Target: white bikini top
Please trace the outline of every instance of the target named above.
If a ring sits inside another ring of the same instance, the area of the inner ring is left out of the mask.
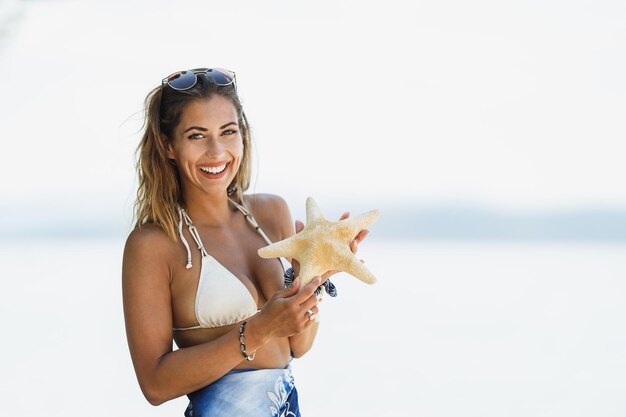
[[[187,252],[187,269],[192,268],[192,261],[190,247],[182,232],[183,220],[186,224],[202,255],[199,280],[195,300],[195,316],[199,324],[195,326],[182,328],[176,328],[172,330],[184,330],[219,327],[234,324],[244,320],[257,313],[258,309],[255,301],[247,287],[231,272],[214,258],[206,252],[200,236],[187,213],[179,207],[179,234]],[[246,219],[259,233],[268,244],[272,243],[259,226],[250,213],[245,207],[229,199],[232,204],[243,213]],[[280,259],[284,271],[286,260]]]

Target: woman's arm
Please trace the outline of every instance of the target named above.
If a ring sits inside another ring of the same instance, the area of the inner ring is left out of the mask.
[[[134,230],[127,240],[124,252],[122,279],[124,312],[128,343],[135,371],[142,391],[147,400],[154,406],[201,388],[220,378],[243,360],[240,348],[238,328],[210,342],[183,349],[172,350],[172,325],[170,284],[171,276],[168,260],[172,245],[160,231],[145,228],[140,231]],[[245,332],[247,351],[252,352],[267,343],[274,337],[284,337],[305,331],[310,325],[302,308],[313,294],[316,286],[310,284],[301,289],[297,286],[277,292],[259,314],[249,319]]]

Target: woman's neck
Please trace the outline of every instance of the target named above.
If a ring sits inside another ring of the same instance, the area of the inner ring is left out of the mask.
[[[193,221],[195,225],[209,226],[218,227],[226,225],[232,220],[233,210],[228,199],[226,192],[222,195],[216,196],[210,196],[206,195],[200,196],[189,196],[184,194],[185,210]]]

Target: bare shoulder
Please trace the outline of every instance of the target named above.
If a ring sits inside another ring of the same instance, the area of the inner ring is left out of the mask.
[[[252,194],[244,196],[244,201],[247,207],[255,213],[260,215],[266,212],[270,213],[279,210],[289,210],[286,201],[282,197],[272,194],[258,193],[260,194]]]
[[[158,256],[164,255],[168,252],[172,252],[176,246],[176,242],[166,235],[166,234],[162,229],[155,225],[151,224],[141,226],[141,228],[135,228],[129,235],[126,241],[125,250],[135,250],[148,249],[153,252]]]
[[[149,264],[162,270],[168,269],[169,261],[173,259],[176,255],[176,242],[165,234],[163,230],[157,226],[149,224],[143,225],[140,229],[136,228],[129,234],[124,248],[123,265],[123,270],[134,269],[139,265],[144,265]]]
[[[279,239],[283,239],[293,234],[293,224],[291,214],[287,203],[282,197],[272,194],[253,194],[244,196],[244,202],[263,229],[276,235]]]

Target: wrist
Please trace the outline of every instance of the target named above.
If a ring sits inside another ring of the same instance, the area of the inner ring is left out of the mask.
[[[246,344],[248,352],[252,352],[256,350],[269,342],[272,338],[262,320],[258,315],[256,315],[248,320],[245,329],[245,334]]]

